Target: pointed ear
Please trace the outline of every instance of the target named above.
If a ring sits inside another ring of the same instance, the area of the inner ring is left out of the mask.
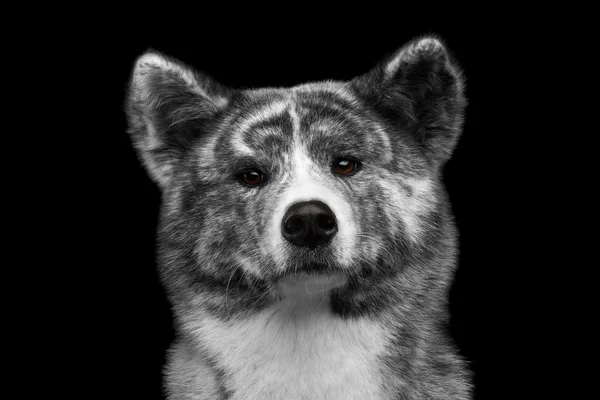
[[[209,78],[195,71],[178,61],[164,56],[156,52],[147,52],[137,59],[132,74],[126,107],[129,124],[129,134],[141,160],[152,178],[162,188],[166,187],[170,180],[175,166],[189,147],[193,139],[209,128],[214,115],[227,105],[229,96],[228,90]]]
[[[381,115],[393,124],[411,133],[423,150],[425,154],[435,167],[441,167],[450,156],[462,131],[463,113],[467,102],[464,95],[465,84],[462,72],[440,39],[434,36],[427,36],[413,40],[401,48],[367,74],[352,81],[354,87]]]

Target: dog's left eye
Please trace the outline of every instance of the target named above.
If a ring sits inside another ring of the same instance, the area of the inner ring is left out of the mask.
[[[357,161],[349,159],[339,159],[334,162],[333,168],[333,172],[340,175],[351,175],[355,173],[360,167],[360,163]]]
[[[253,168],[242,171],[235,176],[240,182],[247,186],[257,186],[264,182],[264,174],[260,170]]]

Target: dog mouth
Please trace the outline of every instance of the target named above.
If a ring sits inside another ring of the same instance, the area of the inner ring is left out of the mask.
[[[276,284],[280,294],[284,297],[310,297],[314,296],[325,295],[333,290],[343,288],[348,283],[348,279],[347,275],[338,269],[326,263],[310,262],[297,265],[290,269],[276,280]]]
[[[280,294],[284,297],[305,297],[322,296],[327,294],[333,290],[343,288],[348,282],[348,277],[343,274],[334,272],[326,274],[311,274],[304,272],[287,275],[278,280],[277,284]]]

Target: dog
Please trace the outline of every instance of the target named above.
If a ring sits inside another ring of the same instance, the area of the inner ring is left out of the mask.
[[[129,135],[143,165],[161,190],[162,201],[158,231],[158,260],[160,275],[173,309],[177,337],[168,353],[164,386],[168,399],[467,399],[471,397],[471,373],[444,329],[448,320],[447,297],[457,260],[457,233],[441,173],[461,133],[466,102],[463,72],[441,38],[431,34],[410,41],[366,73],[349,81],[312,82],[289,88],[231,89],[181,62],[152,50],[138,57],[132,72],[126,103]]]

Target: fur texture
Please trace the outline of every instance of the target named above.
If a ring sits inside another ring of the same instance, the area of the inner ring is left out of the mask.
[[[316,82],[290,88],[229,89],[178,61],[154,52],[144,54],[135,63],[127,104],[129,132],[141,160],[162,190],[162,208],[158,235],[160,272],[175,313],[178,338],[170,352],[165,384],[169,399],[466,399],[470,397],[469,372],[445,333],[448,292],[456,261],[456,232],[440,173],[461,132],[465,103],[463,74],[439,37],[427,36],[408,43],[369,72],[348,82]],[[315,200],[328,206],[337,230],[328,242],[313,248],[293,244],[282,235],[282,226],[292,205]],[[242,179],[249,172],[261,177],[260,184],[250,185]],[[349,174],[340,174],[338,165],[358,167]]]

